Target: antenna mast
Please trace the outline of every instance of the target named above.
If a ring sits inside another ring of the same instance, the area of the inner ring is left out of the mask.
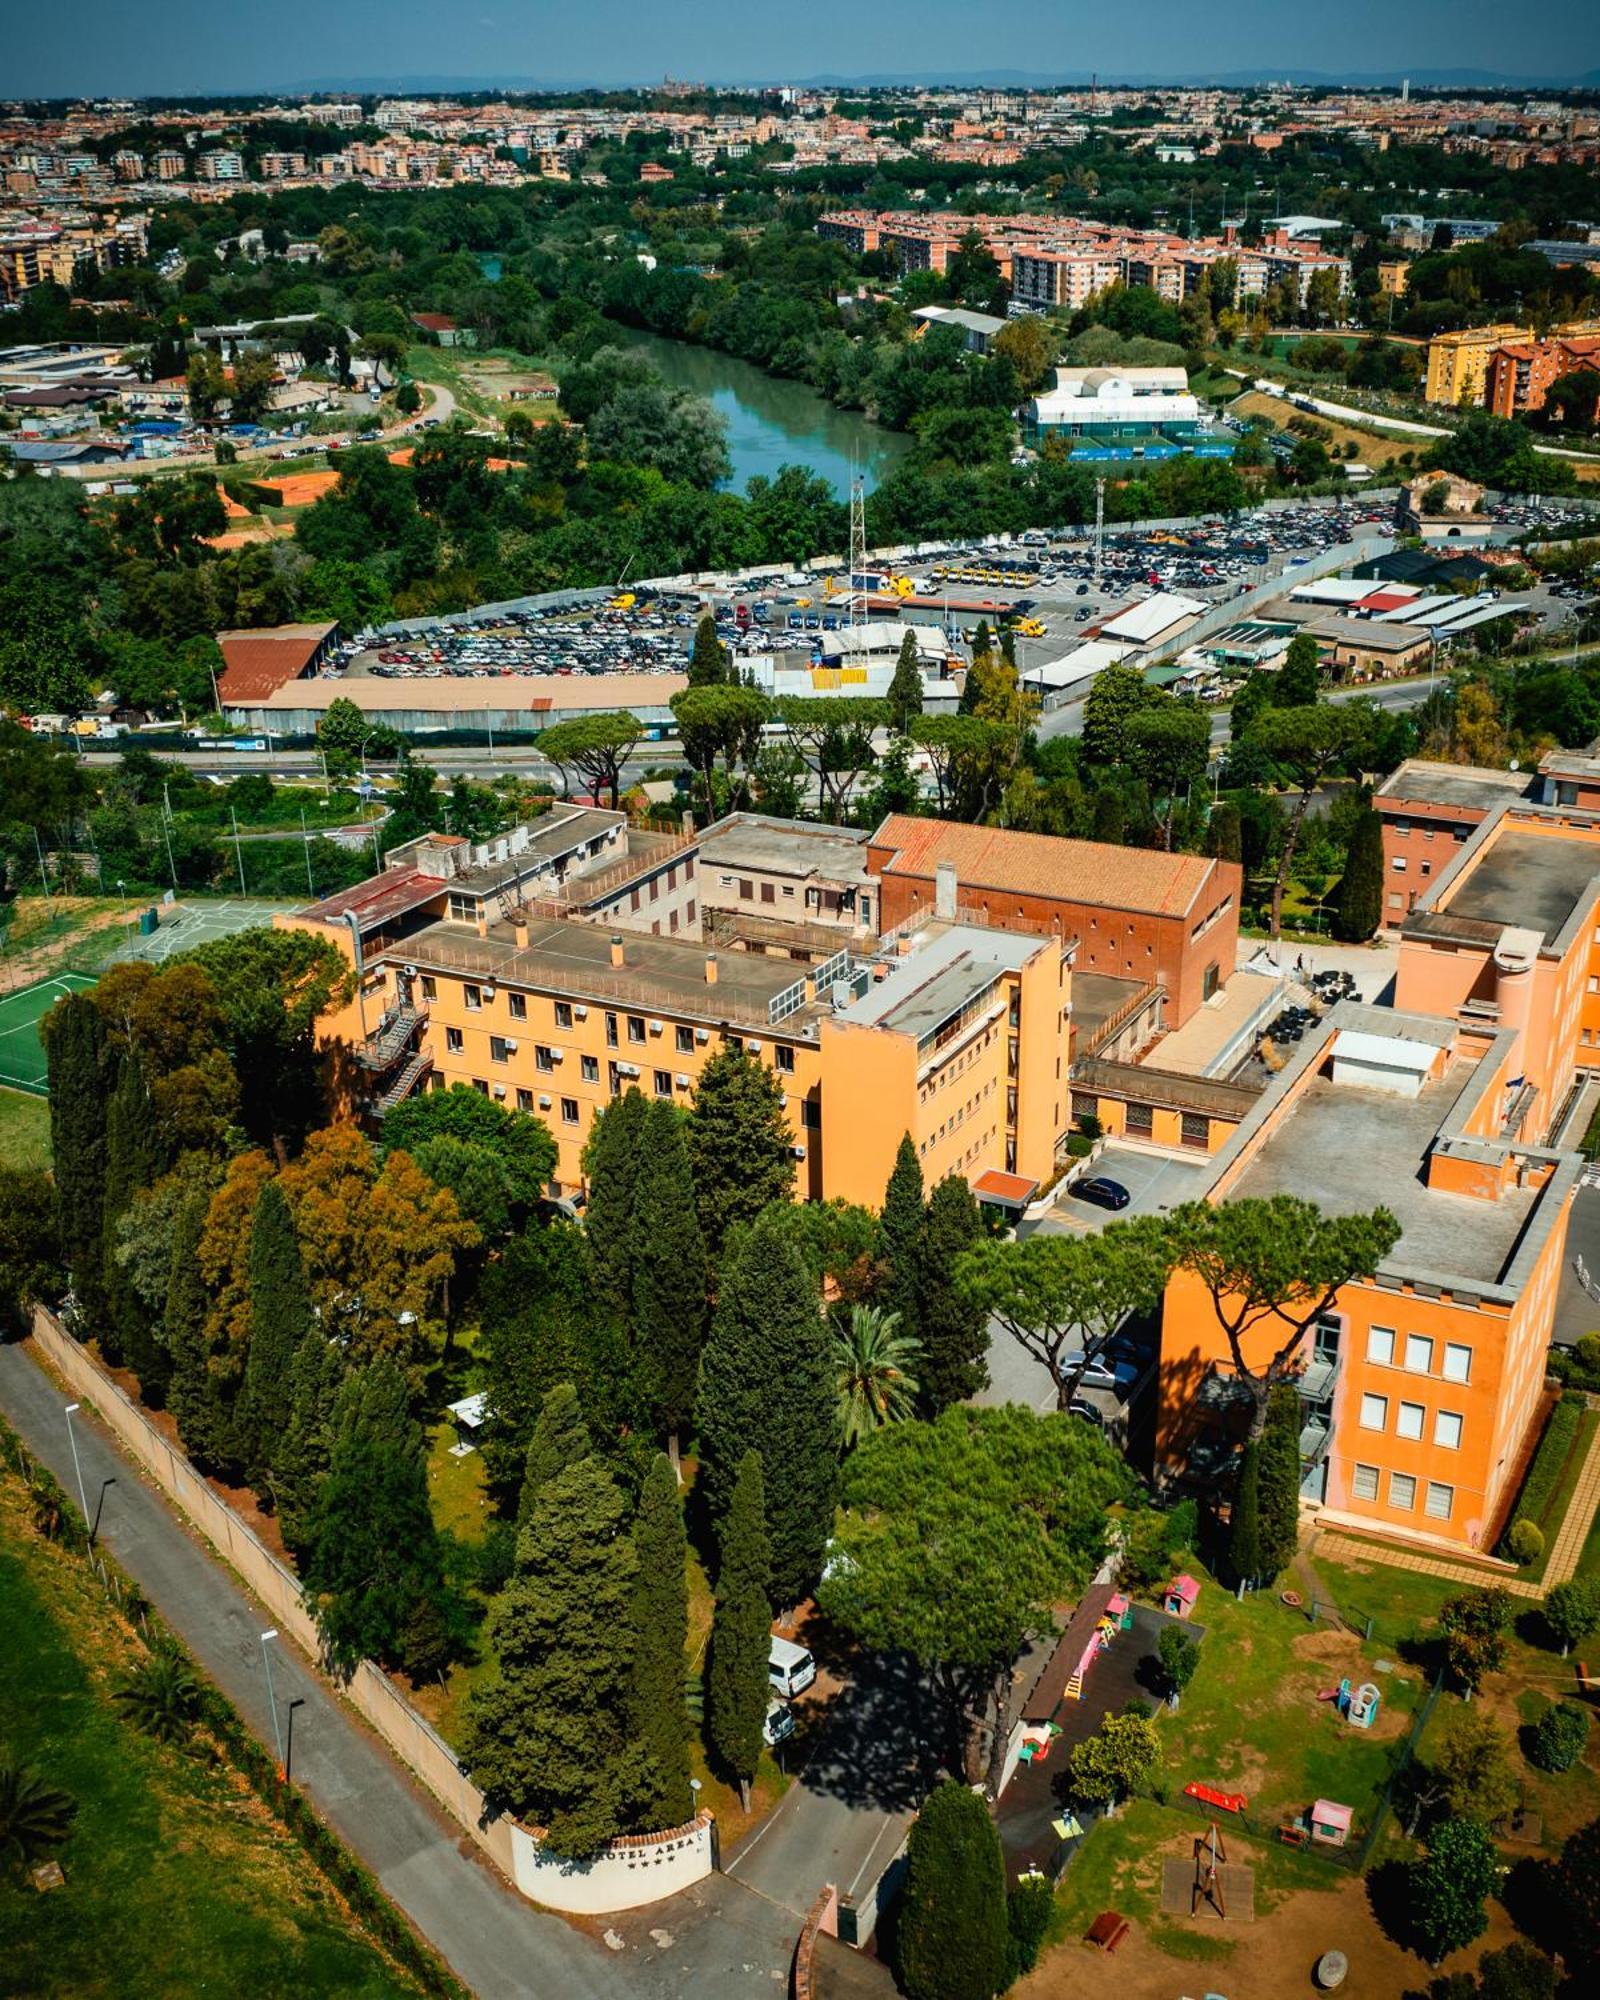
[[[851,664],[859,667],[864,657],[863,627],[866,613],[866,544],[864,498],[864,478],[857,470],[853,461],[850,492],[849,552],[849,657]]]
[[[1098,593],[1101,582],[1104,524],[1105,477],[1099,475],[1095,482],[1096,501],[1092,575],[1094,588]]]

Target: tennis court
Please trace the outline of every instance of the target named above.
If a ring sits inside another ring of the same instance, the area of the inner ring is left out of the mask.
[[[72,992],[94,987],[96,978],[66,971],[0,999],[0,1085],[41,1096],[47,1095],[47,1063],[38,1032],[38,1023],[60,997]]]

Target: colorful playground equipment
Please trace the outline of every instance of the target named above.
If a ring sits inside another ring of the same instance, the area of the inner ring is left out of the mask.
[[[1303,1846],[1308,1843],[1338,1847],[1346,1846],[1351,1830],[1354,1808],[1335,1801],[1318,1798],[1309,1809],[1278,1829],[1278,1838],[1288,1845]]]
[[[1201,1584],[1187,1573],[1177,1575],[1168,1583],[1163,1594],[1162,1608],[1168,1615],[1186,1619],[1191,1616],[1200,1593]]]
[[[1339,1711],[1352,1726],[1364,1729],[1370,1729],[1378,1713],[1381,1701],[1381,1690],[1370,1681],[1354,1688],[1347,1676],[1336,1687],[1319,1691],[1318,1699],[1333,1702]]]
[[[1133,1623],[1133,1607],[1129,1598],[1119,1592],[1111,1596],[1065,1686],[1064,1693],[1066,1699],[1082,1700],[1088,1672],[1101,1651],[1108,1647],[1119,1633],[1130,1629]]]
[[[1246,1794],[1225,1791],[1200,1781],[1191,1781],[1182,1788],[1185,1795],[1219,1810],[1242,1814],[1247,1808]]]

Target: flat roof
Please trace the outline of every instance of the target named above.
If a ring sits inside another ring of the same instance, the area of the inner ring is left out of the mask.
[[[1526,773],[1412,759],[1407,760],[1377,787],[1374,797],[1379,799],[1459,806],[1491,811],[1511,798],[1526,797],[1531,777]]]
[[[1307,629],[1313,637],[1335,643],[1345,643],[1380,652],[1402,652],[1431,642],[1431,635],[1427,628],[1411,623],[1390,623],[1338,615],[1308,621]]]
[[[735,814],[708,827],[700,837],[701,867],[734,868],[743,866],[773,874],[855,883],[867,880],[867,832],[782,819],[760,814]]]
[[[957,923],[915,934],[911,953],[892,961],[889,973],[869,986],[865,994],[838,1013],[839,1020],[855,1025],[876,1025],[921,1042],[978,998],[1007,971],[1018,970],[1051,941]]]
[[[1580,906],[1600,885],[1600,846],[1590,842],[1562,838],[1558,831],[1548,834],[1520,833],[1506,828],[1483,848],[1473,864],[1466,868],[1441,905],[1445,915],[1540,931],[1547,947],[1555,942]]]
[[[1154,596],[1130,606],[1105,622],[1100,628],[1102,636],[1148,644],[1181,622],[1193,622],[1206,608],[1203,602],[1177,593],[1159,592]]]
[[[400,678],[363,675],[320,677],[283,686],[264,698],[231,703],[266,710],[324,710],[336,699],[348,699],[365,713],[404,710],[426,710],[444,713],[489,709],[519,709],[531,712],[663,708],[688,685],[686,673],[666,672],[605,675],[484,675]]]

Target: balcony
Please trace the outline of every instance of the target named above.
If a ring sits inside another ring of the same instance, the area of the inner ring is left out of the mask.
[[[1335,1352],[1316,1352],[1306,1368],[1296,1380],[1295,1386],[1299,1395],[1304,1402],[1311,1404],[1325,1403],[1331,1399],[1339,1372],[1339,1355]]]
[[[1308,1472],[1320,1465],[1329,1448],[1333,1426],[1330,1419],[1320,1416],[1313,1416],[1305,1423],[1300,1433],[1299,1446],[1303,1469]]]
[[[377,1028],[354,1052],[354,1059],[363,1067],[377,1074],[389,1071],[407,1050],[414,1034],[426,1017],[426,1013],[409,1002],[401,1002],[385,1012]]]

